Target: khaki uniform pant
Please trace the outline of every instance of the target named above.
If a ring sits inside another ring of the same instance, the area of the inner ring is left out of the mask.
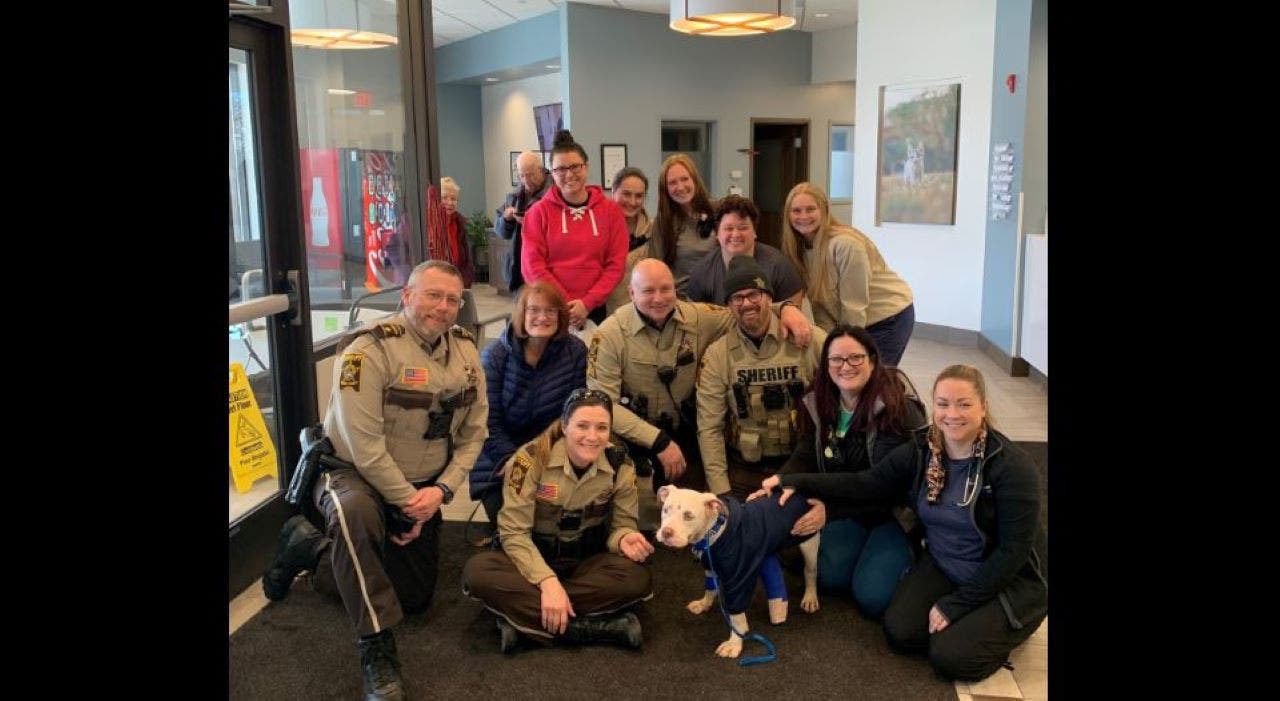
[[[516,629],[546,642],[553,638],[543,627],[541,620],[541,590],[522,576],[505,552],[494,550],[472,556],[463,568],[462,581],[464,593],[480,601],[490,610],[508,620]],[[568,571],[556,571],[578,617],[616,612],[652,596],[651,574],[649,569],[622,556],[609,553],[602,553],[587,558]]]
[[[775,474],[786,462],[789,456],[764,457],[761,461],[754,463],[748,463],[743,461],[735,449],[729,446],[726,450],[727,475],[731,488],[731,494],[745,503],[748,495],[759,489],[764,479]]]

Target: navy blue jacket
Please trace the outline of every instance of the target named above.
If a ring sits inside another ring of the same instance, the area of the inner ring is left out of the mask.
[[[470,474],[470,495],[475,500],[492,488],[501,489],[501,480],[493,474],[521,445],[535,437],[559,417],[565,400],[574,389],[586,386],[586,345],[575,336],[569,335],[551,339],[535,370],[525,360],[522,340],[515,337],[510,323],[500,337],[486,347],[482,354],[489,404],[488,425],[489,435]]]
[[[731,614],[743,613],[749,605],[759,580],[761,567],[766,557],[782,549],[806,540],[811,536],[795,536],[790,533],[796,521],[808,511],[810,506],[801,495],[793,495],[782,508],[777,505],[781,494],[775,491],[771,496],[743,503],[732,497],[720,499],[726,510],[727,521],[720,536],[707,552],[696,553],[704,567],[713,569],[725,609]]]

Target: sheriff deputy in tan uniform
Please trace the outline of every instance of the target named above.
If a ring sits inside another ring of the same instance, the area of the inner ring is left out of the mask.
[[[591,340],[588,353],[587,386],[607,393],[614,401],[614,431],[630,444],[631,455],[656,459],[653,487],[675,482],[692,489],[706,489],[697,452],[695,380],[697,363],[708,346],[733,326],[733,317],[727,308],[711,304],[678,301],[671,269],[659,259],[640,260],[633,270],[628,292],[632,303],[620,308],[600,325]],[[783,326],[801,348],[809,344],[812,329],[808,321],[793,303],[781,302],[780,311]]]
[[[593,643],[612,642],[636,648],[643,642],[640,624],[634,613],[618,611],[652,596],[650,571],[640,565],[655,549],[637,529],[638,502],[635,468],[623,450],[609,446],[613,402],[603,392],[581,388],[569,394],[560,420],[517,451],[505,466],[503,505],[497,520],[501,550],[476,554],[464,565],[463,590],[498,615],[502,652],[509,652],[517,643],[517,630],[541,642]]]
[[[783,341],[781,321],[771,308],[773,293],[758,263],[751,256],[739,255],[730,260],[724,284],[724,294],[736,322],[733,329],[710,345],[702,359],[697,376],[698,438],[709,490],[721,496],[731,493],[742,500],[759,488],[762,479],[777,472],[790,456],[795,446],[795,409],[814,375],[826,333],[815,327],[811,344],[804,350]]]
[[[433,597],[439,561],[440,508],[464,484],[486,438],[488,405],[479,354],[470,333],[454,324],[462,302],[462,278],[455,266],[443,261],[427,261],[414,268],[402,292],[403,313],[355,332],[335,363],[333,389],[323,428],[339,463],[318,477],[312,496],[326,523],[327,539],[300,516],[286,521],[281,552],[263,579],[268,598],[283,598],[294,575],[302,569],[315,569],[315,588],[340,597],[356,630],[367,698],[404,698],[392,629],[406,613],[425,610]]]

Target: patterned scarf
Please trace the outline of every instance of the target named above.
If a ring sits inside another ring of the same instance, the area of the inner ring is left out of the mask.
[[[930,426],[928,441],[930,456],[926,472],[927,490],[926,496],[929,504],[937,504],[945,485],[947,472],[943,465],[942,455],[943,447],[943,440],[940,429],[934,424]],[[972,445],[971,459],[981,461],[985,453],[985,445],[987,438],[987,429],[985,421]]]

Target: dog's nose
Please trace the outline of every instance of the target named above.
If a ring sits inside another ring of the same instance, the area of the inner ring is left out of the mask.
[[[659,533],[662,538],[669,538],[673,536],[673,531],[670,526],[666,526],[661,528]]]

